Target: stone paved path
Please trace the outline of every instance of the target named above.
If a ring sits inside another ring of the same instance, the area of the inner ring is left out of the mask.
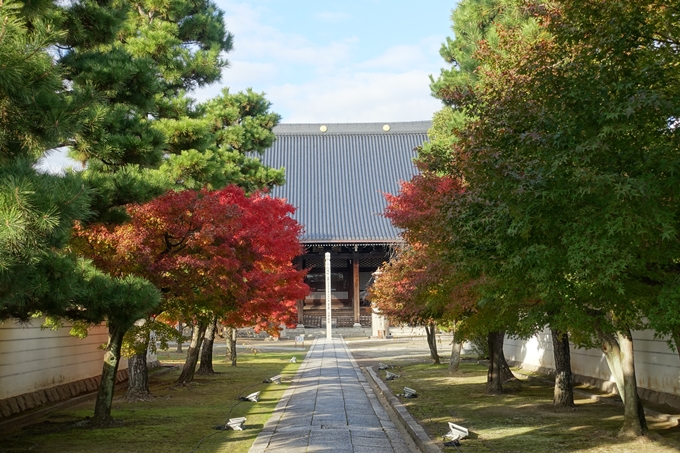
[[[250,453],[284,452],[289,453],[329,452],[342,453],[410,453],[411,451],[369,386],[342,338],[335,338],[331,340],[321,339],[315,340],[292,383],[284,394],[271,417],[251,448]]]

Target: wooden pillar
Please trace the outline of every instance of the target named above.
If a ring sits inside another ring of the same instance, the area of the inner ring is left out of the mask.
[[[304,321],[304,307],[305,301],[303,300],[298,300],[297,304],[298,312],[298,326],[299,324],[302,328],[303,327]]]
[[[359,260],[358,255],[355,254],[352,260],[353,276],[353,294],[352,301],[353,299],[354,322],[354,327],[360,327],[360,287],[359,264]]]

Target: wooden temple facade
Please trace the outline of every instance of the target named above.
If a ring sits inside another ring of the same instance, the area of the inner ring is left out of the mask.
[[[277,139],[272,147],[264,153],[263,162],[272,167],[284,167],[286,172],[286,185],[272,189],[272,195],[286,199],[297,209],[294,216],[306,229],[300,240],[305,245],[306,253],[295,260],[298,266],[309,270],[306,278],[312,292],[306,299],[298,302],[298,323],[307,327],[325,327],[325,289],[324,256],[326,252],[331,252],[332,321],[334,327],[370,326],[371,320],[371,307],[365,296],[373,274],[383,262],[387,261],[394,246],[401,242],[400,234],[382,214],[386,206],[385,193],[397,194],[401,181],[409,181],[417,172],[412,160],[416,155],[415,149],[427,140],[427,131],[432,124],[428,121],[418,122],[339,124],[283,124],[274,129]]]

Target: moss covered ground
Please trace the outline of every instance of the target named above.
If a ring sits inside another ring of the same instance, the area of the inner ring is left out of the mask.
[[[473,359],[462,363],[458,373],[449,376],[447,364],[432,365],[423,346],[412,340],[377,343],[362,341],[348,343],[361,366],[375,366],[379,362],[394,365],[389,371],[401,375],[397,380],[385,381],[395,395],[403,392],[403,386],[418,390],[418,399],[399,398],[411,414],[423,427],[444,452],[456,452],[455,447],[444,447],[442,437],[448,430],[446,423],[450,421],[468,428],[471,433],[470,437],[462,441],[458,451],[467,453],[490,452],[502,452],[543,453],[547,452],[620,453],[668,453],[680,451],[680,428],[675,421],[648,415],[649,433],[645,438],[630,440],[617,437],[623,418],[623,406],[576,395],[576,408],[562,409],[552,406],[553,386],[543,378],[517,375],[521,378],[504,384],[505,394],[497,396],[485,395],[486,365]],[[399,342],[409,353],[397,354]],[[384,381],[386,371],[377,371]],[[414,354],[414,350],[421,350],[420,355]]]
[[[86,453],[143,452],[147,453],[196,452],[247,452],[294,376],[306,353],[304,349],[283,348],[260,351],[256,345],[240,353],[237,367],[228,366],[222,357],[216,356],[214,361],[215,375],[197,376],[194,382],[186,386],[176,386],[174,382],[179,374],[179,370],[151,373],[150,389],[155,398],[148,402],[128,402],[121,398],[125,390],[124,384],[117,389],[112,413],[117,422],[113,427],[105,429],[90,429],[82,422],[93,413],[94,399],[67,408],[56,410],[24,427],[0,432],[0,452],[61,452]],[[247,417],[245,431],[218,431],[213,427],[225,425],[227,418]],[[162,352],[159,357],[164,365],[182,364],[185,354]],[[238,396],[258,391],[262,391],[259,403],[239,403]],[[282,385],[262,384],[263,379],[282,373],[283,381]],[[291,356],[296,356],[297,364],[289,363]]]

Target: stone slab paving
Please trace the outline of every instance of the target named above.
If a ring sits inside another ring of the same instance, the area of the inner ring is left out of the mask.
[[[315,340],[298,372],[251,448],[249,453],[267,453],[274,452],[297,453],[326,452],[347,453],[411,453],[410,449],[369,386],[342,338],[324,339]]]

